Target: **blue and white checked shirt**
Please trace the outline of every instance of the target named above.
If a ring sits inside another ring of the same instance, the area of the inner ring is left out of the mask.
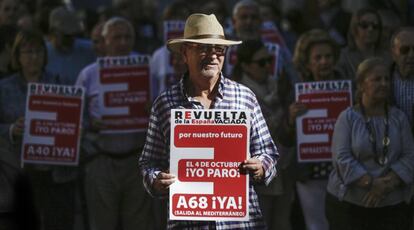
[[[144,184],[148,192],[153,196],[161,196],[152,189],[153,178],[154,172],[169,169],[170,127],[170,115],[171,109],[185,108],[186,109],[204,109],[201,103],[188,96],[184,87],[184,79],[189,76],[185,76],[180,82],[162,93],[155,101],[152,107],[146,141],[142,154],[139,160],[139,166],[144,177]],[[265,173],[264,183],[267,185],[276,176],[276,163],[279,155],[270,135],[269,131],[256,98],[254,94],[251,90],[244,86],[221,76],[219,83],[218,94],[213,103],[213,109],[246,109],[251,112],[250,149],[250,154],[252,158],[258,158],[262,162]],[[168,229],[266,229],[260,209],[257,195],[251,183],[249,184],[249,196],[250,208],[249,210],[250,220],[245,222],[237,221],[176,221],[168,220]]]
[[[394,99],[397,107],[403,111],[407,116],[409,121],[410,122],[412,127],[414,127],[414,80],[412,79],[402,79],[399,72],[394,70],[392,78],[393,94]]]

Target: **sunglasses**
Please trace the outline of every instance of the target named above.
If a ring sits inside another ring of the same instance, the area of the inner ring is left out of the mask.
[[[358,23],[358,26],[363,29],[365,30],[369,28],[369,27],[373,27],[371,28],[375,30],[379,29],[379,25],[376,23],[362,21]]]
[[[225,54],[227,49],[227,46],[221,45],[216,45],[202,44],[188,43],[190,44],[186,44],[190,47],[197,49],[197,50],[201,55],[212,54],[214,53],[215,54],[219,56],[221,56]]]
[[[258,64],[261,67],[266,67],[264,66],[272,64],[273,58],[271,57],[265,57],[267,58],[256,59],[258,60],[253,60],[250,62]]]
[[[405,55],[409,54],[410,50],[413,52],[414,52],[414,46],[402,46],[399,48],[400,54]]]

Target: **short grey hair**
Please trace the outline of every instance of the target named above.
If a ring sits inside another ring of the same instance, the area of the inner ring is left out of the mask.
[[[395,41],[401,33],[405,32],[414,33],[414,27],[410,27],[406,26],[408,27],[401,27],[395,31],[390,40],[391,45],[390,46],[392,49],[395,45]]]
[[[101,35],[105,38],[109,31],[109,29],[110,27],[115,25],[116,24],[123,24],[127,25],[133,34],[134,34],[134,28],[131,22],[128,20],[122,17],[113,17],[109,19],[104,23]]]
[[[236,16],[240,8],[245,7],[254,7],[258,9],[259,9],[259,5],[256,1],[252,0],[242,0],[238,2],[234,5],[232,15],[234,17]]]
[[[357,68],[356,75],[356,87],[355,98],[357,103],[362,103],[362,93],[363,95],[362,88],[363,82],[364,82],[370,72],[377,66],[382,66],[388,69],[388,71],[390,67],[388,62],[386,62],[384,58],[378,57],[373,57],[366,59],[359,64]],[[388,72],[387,70],[386,74],[390,74]]]

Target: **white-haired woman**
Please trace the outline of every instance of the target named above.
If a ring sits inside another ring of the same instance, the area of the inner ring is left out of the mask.
[[[413,175],[414,171],[414,143],[409,124],[407,118],[403,112],[388,103],[390,89],[388,69],[383,59],[377,58],[372,58],[364,61],[359,65],[357,73],[357,104],[347,109],[340,114],[334,129],[332,148],[334,170],[331,172],[327,188],[326,211],[331,230],[382,229],[386,230],[397,229],[402,230],[411,229],[412,221],[412,211],[411,204]]]

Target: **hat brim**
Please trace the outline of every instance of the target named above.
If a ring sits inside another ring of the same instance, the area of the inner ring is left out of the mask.
[[[228,46],[241,44],[243,42],[241,41],[236,41],[223,39],[215,38],[195,39],[188,39],[182,38],[180,39],[172,39],[167,41],[167,47],[171,52],[175,52],[179,53],[181,48],[181,45],[185,43],[193,43],[204,44],[219,45],[223,45]]]

